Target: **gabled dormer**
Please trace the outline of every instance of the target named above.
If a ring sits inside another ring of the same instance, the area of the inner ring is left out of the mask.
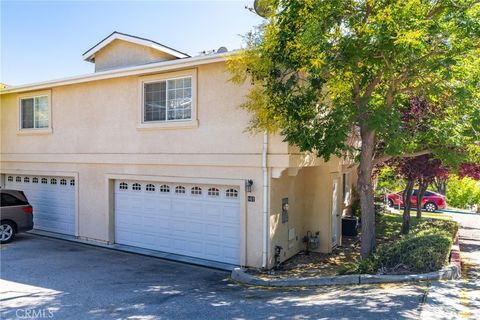
[[[90,62],[95,63],[95,72],[145,64],[150,63],[185,58],[189,57],[189,55],[151,40],[122,33],[115,31],[83,54],[83,59]]]

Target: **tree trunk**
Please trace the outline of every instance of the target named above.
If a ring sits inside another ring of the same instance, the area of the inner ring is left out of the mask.
[[[412,191],[413,193],[414,181],[412,180],[408,180],[404,191],[402,197],[403,197],[404,207],[403,217],[402,228],[402,234],[409,234],[410,222],[411,199]]]
[[[422,181],[419,182],[419,187],[417,195],[417,209],[416,216],[419,220],[421,218],[422,214],[422,203],[423,197],[428,187],[428,182]]]
[[[436,178],[435,177],[434,182],[437,192],[445,196],[446,194],[446,184],[447,180],[445,179],[440,178]]]
[[[361,147],[360,162],[358,170],[358,175],[357,188],[359,193],[361,212],[361,220],[362,218],[361,229],[362,233],[361,238],[361,255],[362,259],[366,259],[372,254],[375,249],[376,236],[375,231],[375,219],[374,196],[372,181],[373,161],[375,141],[375,131],[368,128],[366,124],[361,124],[360,129],[362,142]]]

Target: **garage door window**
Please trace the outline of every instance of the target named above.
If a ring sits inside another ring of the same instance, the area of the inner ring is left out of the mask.
[[[202,189],[199,187],[195,187],[197,186],[191,188],[191,194],[194,195],[201,195],[202,193]]]
[[[17,176],[16,178],[16,182],[21,182],[21,180],[22,182],[21,177]]]
[[[150,192],[154,192],[155,190],[155,186],[152,184],[147,184],[145,190],[146,188],[146,191]]]
[[[30,181],[29,177],[24,177],[24,183],[29,183]]]
[[[32,183],[38,183],[38,179],[39,178],[36,177],[32,178]]]
[[[75,186],[75,180],[70,180],[70,184],[71,186]]]
[[[128,184],[124,182],[122,182],[121,184],[120,182],[119,189],[122,190],[128,190]]]
[[[132,190],[137,191],[141,191],[141,185],[137,183],[134,183],[132,186]]]
[[[226,192],[226,197],[229,198],[237,198],[238,196],[238,191],[236,189],[230,188],[232,189],[227,189]]]
[[[177,186],[175,189],[175,193],[178,194],[185,194],[185,187],[181,186]]]
[[[45,178],[42,178],[41,181],[42,184],[47,184],[48,182],[49,181]]]
[[[6,179],[8,180],[6,181],[13,182],[13,177],[11,176],[10,176]]]
[[[219,189],[215,188],[209,188],[208,191],[208,196],[214,197],[218,197],[220,194],[220,193]]]
[[[57,183],[57,179],[53,178],[50,180],[50,182],[52,185],[56,185]]]
[[[161,185],[159,190],[160,190],[161,193],[169,193],[170,191],[170,187],[167,185]]]

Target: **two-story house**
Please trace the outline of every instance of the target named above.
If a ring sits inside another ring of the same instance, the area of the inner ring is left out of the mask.
[[[35,228],[48,234],[119,247],[134,247],[168,253],[170,258],[186,256],[195,258],[198,263],[213,261],[229,266],[237,265],[270,268],[275,261],[275,247],[282,247],[278,259],[282,261],[305,249],[304,235],[319,232],[319,252],[328,252],[341,241],[340,221],[343,206],[349,198],[350,188],[355,179],[354,171],[338,157],[326,162],[310,154],[299,152],[277,135],[252,135],[245,132],[250,115],[239,107],[249,89],[249,83],[239,87],[229,81],[230,76],[226,69],[226,59],[231,53],[208,54],[194,57],[150,40],[115,32],[84,53],[83,58],[95,64],[95,73],[87,75],[4,88],[1,92],[1,187],[24,190],[34,208]]]

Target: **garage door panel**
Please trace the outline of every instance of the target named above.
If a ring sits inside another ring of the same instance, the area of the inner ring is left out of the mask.
[[[137,181],[115,181],[115,209],[116,243],[132,245],[150,249],[224,262],[234,264],[239,264],[240,220],[239,214],[240,206],[238,196],[238,191],[233,191],[232,187],[218,186],[200,186],[184,184],[179,188],[174,184]],[[123,225],[129,225],[129,233]],[[176,189],[180,189],[180,193],[176,193]],[[137,189],[133,190],[134,183]],[[226,190],[230,190],[227,196]]]
[[[21,190],[25,193],[29,201],[33,208],[34,228],[36,229],[71,235],[75,235],[75,181],[73,177],[64,177],[25,175],[6,175],[6,188]]]

